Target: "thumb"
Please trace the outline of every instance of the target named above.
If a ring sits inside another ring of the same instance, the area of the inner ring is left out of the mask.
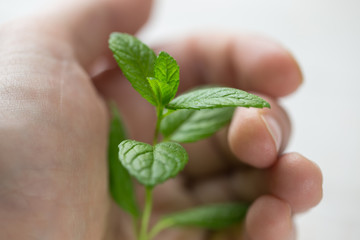
[[[152,0],[79,0],[77,1],[63,1],[56,6],[52,6],[51,10],[48,9],[44,14],[40,16],[39,22],[45,25],[52,33],[56,28],[56,37],[68,44],[75,58],[83,67],[87,67],[97,57],[106,53],[109,51],[107,41],[110,33],[114,31],[121,31],[133,34],[145,23],[148,18],[152,4]]]

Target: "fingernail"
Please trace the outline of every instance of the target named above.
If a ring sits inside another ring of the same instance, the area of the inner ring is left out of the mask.
[[[268,114],[263,114],[261,117],[265,124],[268,130],[274,141],[276,148],[277,151],[279,151],[281,144],[281,136],[282,138],[281,128],[275,118]]]

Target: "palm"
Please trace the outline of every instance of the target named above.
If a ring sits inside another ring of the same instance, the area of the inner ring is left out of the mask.
[[[95,220],[91,218],[96,215],[96,225],[88,226],[92,231],[85,231],[73,230],[83,237],[90,236],[94,239],[98,239],[108,228],[106,218],[110,217],[115,225],[119,222],[118,217],[108,216],[110,202],[107,186],[106,146],[107,142],[107,114],[105,100],[97,94],[97,89],[108,98],[112,98],[117,101],[129,126],[130,131],[135,139],[149,141],[152,136],[152,124],[151,117],[154,113],[152,107],[140,98],[138,94],[131,90],[128,82],[124,79],[115,79],[117,87],[112,86],[112,95],[105,89],[107,85],[104,81],[95,89],[90,78],[77,63],[73,63],[67,58],[68,50],[65,45],[64,49],[55,49],[63,54],[54,59],[49,59],[59,52],[50,51],[39,47],[36,51],[37,55],[24,55],[21,59],[37,63],[32,66],[21,66],[23,72],[28,72],[34,68],[38,69],[38,74],[32,74],[32,81],[43,79],[36,84],[50,87],[45,89],[46,93],[30,104],[33,111],[41,114],[35,124],[25,129],[18,129],[17,135],[18,143],[24,148],[33,149],[25,155],[20,151],[6,159],[2,159],[2,165],[9,165],[15,158],[19,167],[15,170],[19,173],[25,169],[32,169],[31,174],[14,179],[13,182],[24,182],[28,184],[18,184],[7,197],[11,202],[18,197],[17,192],[23,193],[23,199],[33,207],[28,216],[22,214],[22,218],[33,218],[33,212],[43,212],[45,208],[48,216],[58,216],[61,211],[61,216],[72,215],[77,219],[83,219],[90,224]],[[158,193],[156,212],[169,212],[189,207],[195,203],[195,199],[190,192],[183,187],[181,181],[176,180],[170,190],[168,196],[162,196]],[[17,94],[19,99],[30,99],[34,91],[30,88]],[[69,222],[62,222],[58,224],[66,229],[65,236],[76,226]],[[37,142],[28,141],[23,135],[23,131],[29,131],[36,138]],[[21,209],[20,205],[4,211],[12,212]],[[31,120],[33,116],[28,113],[22,121]],[[23,85],[23,79],[14,78],[13,81]],[[39,41],[43,39],[40,33],[33,32]],[[49,136],[56,137],[49,142]],[[161,187],[170,188],[168,184]],[[148,119],[145,123],[140,119]],[[24,46],[23,52],[28,51]],[[36,222],[32,221],[29,227]],[[90,214],[87,209],[92,209]],[[44,79],[44,75],[50,77]]]

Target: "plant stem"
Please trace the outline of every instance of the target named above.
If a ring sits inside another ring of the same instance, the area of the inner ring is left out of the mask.
[[[151,187],[145,187],[146,192],[145,197],[145,204],[142,216],[142,219],[140,233],[138,236],[138,240],[150,240],[149,236],[148,235],[148,227],[151,214],[153,198],[152,195],[153,188]],[[160,106],[156,108],[157,112],[157,120],[156,125],[153,142],[153,145],[156,145],[158,141],[159,136],[160,126],[163,116],[163,112],[164,108],[163,106]]]
[[[147,234],[149,221],[150,220],[152,205],[152,200],[153,202],[152,195],[152,187],[146,187],[145,205],[142,217],[141,228],[139,239],[140,240],[147,240],[149,239]]]
[[[159,106],[158,108],[157,106],[157,119],[155,131],[154,135],[153,144],[154,145],[156,145],[158,141],[159,136],[160,126],[163,116],[163,111],[164,107],[163,106]]]

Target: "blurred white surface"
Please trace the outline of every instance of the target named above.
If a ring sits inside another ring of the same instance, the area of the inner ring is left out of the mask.
[[[299,240],[336,240],[340,239],[353,240],[360,239],[360,176],[360,110],[358,105],[360,101],[360,0],[254,0],[250,1],[224,0],[157,0],[150,21],[139,35],[149,43],[206,29],[218,29],[239,32],[245,30],[267,35],[279,41],[291,51],[299,61],[305,76],[305,83],[296,94],[281,100],[289,112],[294,124],[294,133],[288,151],[298,151],[319,164],[322,169],[324,177],[324,199],[318,207],[297,217]],[[45,0],[0,0],[0,22],[30,13],[41,7]]]

